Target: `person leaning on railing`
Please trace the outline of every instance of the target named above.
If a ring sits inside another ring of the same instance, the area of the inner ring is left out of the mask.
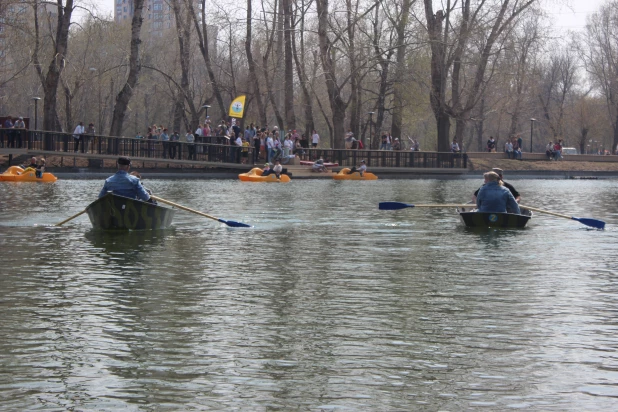
[[[188,155],[188,160],[196,160],[195,158],[196,154],[195,141],[195,137],[193,133],[192,134],[190,130],[187,130],[185,137],[187,143]]]
[[[7,147],[14,148],[15,146],[15,137],[13,128],[14,126],[11,116],[7,116],[7,117],[3,125],[4,129],[5,129],[4,133],[7,137]]]

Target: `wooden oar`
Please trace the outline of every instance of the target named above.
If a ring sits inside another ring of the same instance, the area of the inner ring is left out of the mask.
[[[61,226],[65,223],[81,215],[86,212],[86,209],[85,209],[80,212],[70,217],[63,221],[56,224],[55,226]]]
[[[585,225],[595,228],[600,229],[604,229],[606,222],[597,219],[587,218],[579,218],[557,213],[536,208],[533,207],[520,205],[520,207],[537,212],[551,215],[577,221]]]
[[[183,210],[197,214],[201,216],[209,218],[220,222],[232,227],[250,227],[252,226],[241,222],[231,221],[218,218],[204,213],[181,205],[175,203],[159,197],[151,195],[151,199],[152,198],[158,201],[178,208]]]
[[[397,210],[407,208],[435,208],[468,207],[475,207],[474,204],[416,204],[410,204],[399,202],[379,202],[379,210]]]

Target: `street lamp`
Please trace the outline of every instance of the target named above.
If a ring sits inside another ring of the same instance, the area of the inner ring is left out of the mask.
[[[38,130],[38,101],[42,99],[39,97],[32,97],[33,102],[34,100],[35,110],[35,119],[34,130]]]
[[[533,149],[532,150],[533,142],[533,125],[536,120],[535,118],[530,118],[531,124],[530,141],[530,153],[532,153]]]
[[[206,118],[208,118],[208,109],[212,106],[208,105],[204,105],[202,106],[201,107],[206,110],[205,111]]]
[[[369,150],[372,148],[370,146],[372,138],[372,124],[373,126],[372,117],[374,113],[372,110],[372,112],[368,112],[369,116],[369,138],[365,145],[368,151]]]

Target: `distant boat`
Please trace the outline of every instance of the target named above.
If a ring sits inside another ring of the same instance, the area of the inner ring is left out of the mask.
[[[23,182],[55,182],[57,179],[57,177],[50,173],[43,173],[41,178],[36,177],[36,171],[31,167],[24,169],[18,166],[10,166],[4,173],[0,174],[0,181]]]
[[[280,178],[277,178],[274,172],[272,172],[266,176],[262,176],[263,170],[259,168],[252,168],[249,172],[240,174],[238,176],[241,181],[252,182],[264,182],[285,183],[291,181],[290,177],[286,174],[280,174]]]
[[[176,210],[152,203],[117,195],[110,192],[108,194],[98,199],[87,206],[86,211],[92,224],[94,229],[107,230],[148,230],[165,229],[170,227]]]
[[[457,209],[458,212],[464,224],[468,227],[491,227],[514,228],[524,228],[532,216],[532,213],[526,209],[521,208],[521,214],[485,212],[478,212],[473,204],[470,208],[466,208],[462,207]]]
[[[350,168],[343,168],[337,174],[333,175],[333,180],[376,180],[379,178],[375,174],[368,172],[364,172],[362,176],[361,176],[360,172],[349,173]]]
[[[300,161],[300,165],[311,166],[312,166],[316,163],[312,161]],[[340,165],[337,163],[329,163],[325,162],[321,164],[326,167],[337,167]]]

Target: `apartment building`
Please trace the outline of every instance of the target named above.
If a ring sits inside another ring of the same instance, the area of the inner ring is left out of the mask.
[[[143,15],[144,20],[143,33],[152,36],[162,37],[167,30],[175,29],[175,18],[173,10],[168,1],[164,0],[145,0]],[[125,22],[130,23],[133,17],[134,5],[134,0],[107,0],[114,1],[115,5],[114,12],[114,21],[118,23]],[[216,55],[216,41],[218,33],[218,26],[208,26],[209,49]],[[198,11],[198,19],[201,19],[201,2],[195,0],[195,6]]]

